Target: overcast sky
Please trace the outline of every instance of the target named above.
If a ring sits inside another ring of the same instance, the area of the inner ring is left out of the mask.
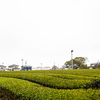
[[[22,59],[24,59],[24,65],[26,60],[27,60],[27,64],[36,67],[41,65],[42,62],[43,66],[50,66],[52,67],[53,64],[61,66],[67,61],[71,59],[71,52],[72,48],[74,50],[73,54],[73,58],[78,57],[87,57],[89,61],[88,64],[96,62],[99,60],[100,62],[100,0],[0,0],[0,64],[5,63],[3,64],[7,66],[13,64],[17,64],[21,66],[22,64],[21,58]]]

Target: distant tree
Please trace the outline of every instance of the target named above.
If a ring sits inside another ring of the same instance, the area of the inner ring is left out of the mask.
[[[85,64],[88,59],[85,57],[77,57],[74,59],[74,63],[78,65],[80,68],[80,66],[85,65]]]
[[[63,64],[67,66],[71,65],[71,60],[67,61]]]
[[[73,64],[75,64],[79,67],[83,67],[81,66],[85,67],[88,65],[85,64],[88,59],[85,57],[77,57],[73,59]],[[68,62],[67,60],[64,64],[67,66],[72,64],[72,61],[70,59]]]

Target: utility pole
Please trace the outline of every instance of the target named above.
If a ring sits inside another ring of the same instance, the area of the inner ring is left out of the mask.
[[[58,64],[58,69],[59,67],[59,62]]]
[[[27,59],[25,62],[25,66],[27,66]]]
[[[22,61],[22,67],[23,65],[23,59],[21,59]]]
[[[41,65],[42,68],[42,63],[40,63]]]
[[[54,61],[54,65],[55,67],[55,63]]]
[[[73,50],[71,50],[71,54],[72,66],[72,70],[73,68]]]

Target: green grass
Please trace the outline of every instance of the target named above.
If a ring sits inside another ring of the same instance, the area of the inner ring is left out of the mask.
[[[100,86],[100,78],[99,80],[100,74],[100,70],[98,69],[86,69],[82,70],[60,70],[36,71],[21,71],[13,72],[15,71],[4,72],[6,71],[0,72],[0,97],[4,98],[4,100],[5,100],[8,98],[9,98],[8,100],[100,100],[100,94],[99,90]]]

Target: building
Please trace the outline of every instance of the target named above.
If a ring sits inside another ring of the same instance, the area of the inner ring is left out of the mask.
[[[42,66],[38,67],[40,66],[37,67],[32,69],[33,70],[51,70],[51,67],[50,66],[40,67]]]
[[[50,70],[52,68],[50,66],[46,66],[42,69],[45,70]]]
[[[32,70],[32,66],[30,66],[24,65],[26,66],[21,66],[21,70],[25,71]]]
[[[54,65],[52,68],[52,70],[58,70],[59,68],[58,67]]]
[[[19,66],[15,64],[11,64],[13,65],[9,65],[8,68],[10,71],[14,71],[16,68],[16,70],[20,68],[18,68]]]
[[[0,65],[0,71],[4,71],[7,70],[6,66],[2,65]]]
[[[0,69],[5,69],[6,67],[7,66],[1,65],[0,64]]]
[[[64,65],[63,64],[61,69],[64,70],[68,70],[68,66]]]
[[[62,69],[65,70],[72,69],[72,65],[62,65]],[[75,64],[73,64],[73,69],[75,69],[80,68]]]
[[[100,63],[98,62],[96,63],[92,63],[91,62],[90,67],[94,69],[99,68],[100,68]]]
[[[20,68],[12,68],[12,71],[20,71]]]

